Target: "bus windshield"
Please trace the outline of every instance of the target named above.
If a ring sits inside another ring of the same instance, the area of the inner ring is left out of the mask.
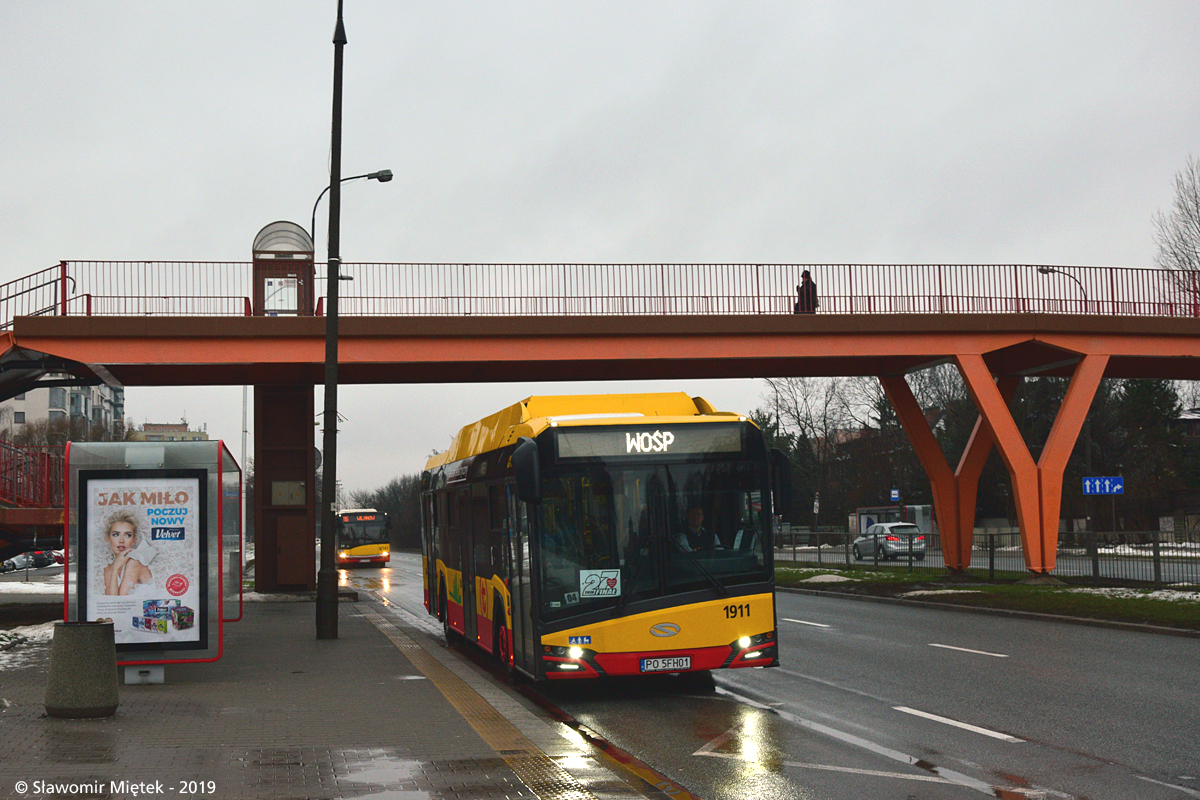
[[[696,463],[614,465],[593,462],[547,473],[543,480],[543,501],[539,508],[542,615],[549,620],[609,606],[623,609],[629,602],[708,588],[724,593],[727,587],[768,580],[765,544],[767,525],[763,500],[768,482],[764,465],[742,461],[711,461]]]
[[[341,529],[339,533],[339,547],[347,550],[362,546],[389,542],[389,537],[386,527],[386,515],[378,513],[363,514],[359,513],[343,513],[341,517]]]

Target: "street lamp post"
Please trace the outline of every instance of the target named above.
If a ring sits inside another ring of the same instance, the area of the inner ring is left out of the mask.
[[[377,180],[382,183],[388,182],[393,179],[393,172],[387,168],[379,171],[340,179],[340,183],[345,183],[354,180],[360,179]],[[310,224],[310,240],[315,241],[315,218],[318,205],[320,201],[331,188],[332,184],[321,191],[313,207],[312,218]]]
[[[1086,313],[1088,304],[1088,297],[1085,289],[1081,281],[1075,276],[1063,270],[1048,266],[1038,266],[1037,271],[1042,274],[1047,275],[1057,273],[1065,276],[1072,280],[1078,285],[1083,298],[1085,314]]]
[[[314,204],[310,233],[310,239],[315,235],[315,218],[317,206],[325,193],[329,193],[329,209],[327,275],[326,344],[324,379],[322,506],[320,510],[322,530],[320,562],[317,579],[316,626],[317,639],[338,639],[338,617],[337,578],[335,559],[336,538],[337,456],[337,437],[338,331],[340,264],[340,185],[345,181],[365,178],[388,182],[394,177],[389,169],[342,179],[341,174],[341,148],[343,61],[343,50],[347,41],[343,21],[343,3],[339,0],[333,42],[335,46],[334,61],[331,138],[330,182]]]
[[[338,298],[340,267],[340,226],[341,139],[343,52],[346,42],[341,1],[339,0],[333,42],[335,46],[334,63],[331,138],[329,222],[328,236],[325,381],[324,406],[321,556],[317,579],[316,622],[316,636],[317,640],[338,638],[338,607],[335,550],[336,523],[334,509],[336,489],[336,459],[338,351]]]

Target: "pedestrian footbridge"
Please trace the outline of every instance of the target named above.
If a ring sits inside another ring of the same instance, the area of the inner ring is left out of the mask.
[[[1064,470],[1101,378],[1200,379],[1200,294],[1195,276],[1159,270],[1032,265],[560,264],[343,264],[338,303],[338,383],[365,384],[848,376],[878,377],[930,478],[946,562],[952,569],[969,565],[978,481],[991,448],[997,448],[1011,475],[1028,570],[1039,574],[1054,569]],[[11,397],[58,373],[81,382],[116,381],[126,386],[255,385],[255,480],[313,480],[313,386],[323,383],[327,325],[324,282],[309,252],[257,248],[253,263],[66,262],[0,288],[0,396]],[[957,366],[980,413],[974,433],[957,463],[947,462],[904,376],[948,362]],[[311,496],[305,508],[256,507],[260,583],[288,588],[310,582],[314,514]],[[1048,440],[1035,461],[1007,405],[1022,379],[1055,375],[1071,380]],[[817,282],[821,305],[816,315],[790,314],[798,276],[806,268]],[[280,563],[264,558],[273,539],[280,543]]]

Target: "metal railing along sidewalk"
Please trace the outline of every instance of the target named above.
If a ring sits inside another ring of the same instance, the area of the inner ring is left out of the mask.
[[[1062,535],[1051,575],[1060,578],[1089,578],[1096,582],[1141,583],[1158,587],[1175,584],[1200,585],[1200,532],[1151,532],[1094,532]],[[858,569],[942,573],[946,568],[938,536],[924,536],[924,548],[916,542],[901,542],[894,555],[876,555],[880,550],[861,540],[883,537],[862,537],[842,532],[820,531],[816,533],[796,532],[783,535],[776,545],[775,564],[836,569]],[[976,533],[971,556],[971,569],[985,572],[990,577],[1025,574],[1026,570],[1020,534],[1015,532]],[[856,542],[859,557],[855,556]]]

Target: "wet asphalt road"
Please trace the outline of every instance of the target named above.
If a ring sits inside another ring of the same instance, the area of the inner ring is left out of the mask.
[[[1200,640],[782,593],[777,596],[782,667],[719,672],[707,683],[669,677],[547,686],[537,689],[576,720],[702,798],[958,798],[983,796],[1021,798],[1200,798]],[[390,568],[347,571],[346,583],[374,589],[434,629],[423,608],[418,555],[396,554]]]

